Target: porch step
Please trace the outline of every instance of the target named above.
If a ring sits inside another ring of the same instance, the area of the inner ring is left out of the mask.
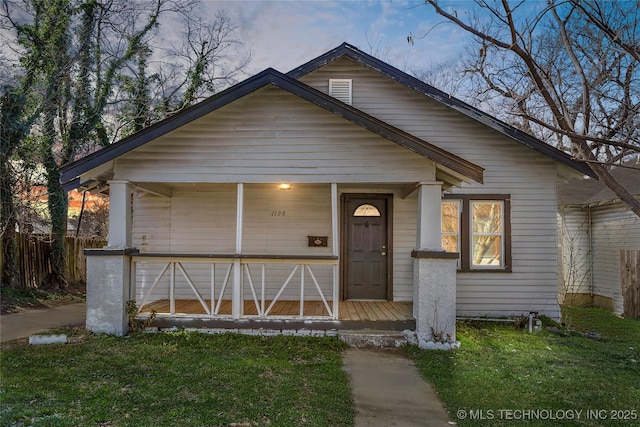
[[[182,328],[214,329],[218,328],[235,329],[298,330],[302,329],[317,330],[335,330],[344,332],[373,331],[403,336],[403,331],[416,329],[415,319],[401,320],[360,321],[348,320],[327,320],[283,319],[240,319],[236,320],[224,319],[212,319],[200,317],[188,316],[171,317],[171,316],[158,315],[150,326],[162,329],[175,327]]]
[[[404,332],[387,330],[381,330],[362,329],[358,330],[342,330],[338,332],[338,338],[350,346],[356,348],[398,348],[410,343],[410,337],[413,332],[409,331]]]

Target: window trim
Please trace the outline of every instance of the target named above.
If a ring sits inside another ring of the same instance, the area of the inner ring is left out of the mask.
[[[458,251],[454,252],[460,254],[459,250],[461,246],[461,223],[462,201],[459,199],[451,199],[449,200],[442,200],[441,206],[445,203],[456,204],[457,222],[458,227],[455,232],[445,232],[442,227],[442,222],[444,211],[441,211],[441,237],[448,236],[456,236],[456,248],[458,248]],[[460,257],[458,256],[456,263],[456,267],[459,271],[460,267]],[[445,245],[443,245],[443,249],[446,251]]]
[[[463,272],[512,272],[512,250],[511,227],[511,198],[510,194],[443,194],[443,201],[460,200],[459,222],[460,228],[460,242],[459,240],[460,259],[458,271]],[[471,266],[472,238],[471,219],[472,221],[471,204],[472,201],[484,202],[489,201],[498,201],[503,203],[503,254],[504,256],[503,265],[495,267],[491,266]]]

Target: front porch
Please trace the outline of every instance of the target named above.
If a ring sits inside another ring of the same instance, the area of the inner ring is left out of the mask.
[[[155,312],[155,319],[152,326],[164,328],[173,327],[225,328],[304,329],[312,323],[314,329],[356,329],[415,330],[412,302],[395,302],[384,300],[341,300],[337,271],[338,261],[335,257],[253,256],[142,253],[132,254],[131,287],[132,298],[138,306],[138,318],[145,319]]]
[[[412,330],[420,340],[427,341],[434,336],[455,342],[455,255],[442,252],[440,234],[441,182],[422,182],[414,185],[296,184],[294,190],[283,191],[271,184],[227,184],[171,185],[161,195],[158,184],[150,190],[151,185],[111,180],[109,184],[111,197],[109,247],[88,252],[88,329],[121,335],[128,332],[127,301],[134,301],[138,308],[137,316],[144,319],[154,310],[158,313],[152,325],[160,328],[289,329],[337,330],[360,329]],[[357,286],[382,289],[373,293],[360,292]]]

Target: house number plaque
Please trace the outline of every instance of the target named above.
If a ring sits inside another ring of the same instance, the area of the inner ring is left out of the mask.
[[[313,247],[327,247],[328,237],[329,236],[308,236],[308,246]]]

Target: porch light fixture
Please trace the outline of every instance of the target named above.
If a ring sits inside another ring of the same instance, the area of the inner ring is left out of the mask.
[[[282,184],[279,184],[279,189],[282,190],[290,190],[292,188],[291,184],[284,183],[280,183]]]

